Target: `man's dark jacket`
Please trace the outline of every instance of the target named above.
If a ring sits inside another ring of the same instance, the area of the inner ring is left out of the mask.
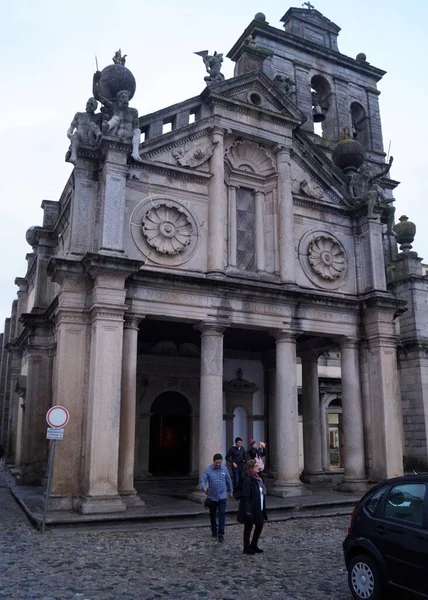
[[[230,464],[234,463],[238,465],[245,464],[246,460],[246,452],[244,447],[242,446],[238,448],[237,446],[232,446],[228,451],[226,455],[226,461],[230,463]]]

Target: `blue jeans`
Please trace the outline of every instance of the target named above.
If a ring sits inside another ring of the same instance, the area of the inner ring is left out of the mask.
[[[212,534],[224,536],[225,525],[226,499],[221,499],[217,501],[211,501],[210,510],[210,517]],[[218,526],[217,523],[217,511],[218,513]]]
[[[243,473],[244,466],[243,464],[239,464],[236,468],[232,466],[232,471],[233,485],[234,489],[237,487],[242,477]]]

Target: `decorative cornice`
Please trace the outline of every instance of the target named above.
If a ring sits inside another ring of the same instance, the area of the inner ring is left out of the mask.
[[[192,141],[199,139],[208,135],[212,132],[213,128],[211,123],[203,129],[194,133],[190,133],[186,136],[168,143],[162,145],[155,149],[142,153],[141,156],[142,160],[148,160],[155,156],[174,149]],[[159,136],[159,138],[154,138],[153,142],[154,141],[160,140],[162,136]]]
[[[211,178],[212,174],[201,171],[191,170],[186,168],[159,162],[142,160],[140,163],[136,163],[132,168],[142,170],[171,177],[178,179],[186,180],[198,183],[206,184]]]

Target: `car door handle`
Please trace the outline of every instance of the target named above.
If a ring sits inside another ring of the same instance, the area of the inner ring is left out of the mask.
[[[376,526],[375,531],[380,535],[384,535],[386,532],[386,528],[382,525],[381,525],[377,527]]]

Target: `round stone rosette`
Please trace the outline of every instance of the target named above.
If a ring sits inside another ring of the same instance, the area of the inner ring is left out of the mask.
[[[322,278],[328,280],[333,280],[339,278],[346,267],[346,259],[343,247],[331,237],[325,235],[319,236],[312,240],[308,249],[308,257],[309,263],[314,271]]]
[[[340,287],[346,277],[348,269],[349,261],[345,249],[339,240],[332,234],[325,232],[308,232],[301,240],[299,246],[299,256],[302,267],[308,278],[319,287],[334,289]]]
[[[135,243],[141,251],[153,263],[174,266],[188,261],[194,254],[198,239],[196,222],[191,212],[178,202],[170,199],[163,198],[151,199],[141,201],[135,208],[131,216],[131,234]]]

